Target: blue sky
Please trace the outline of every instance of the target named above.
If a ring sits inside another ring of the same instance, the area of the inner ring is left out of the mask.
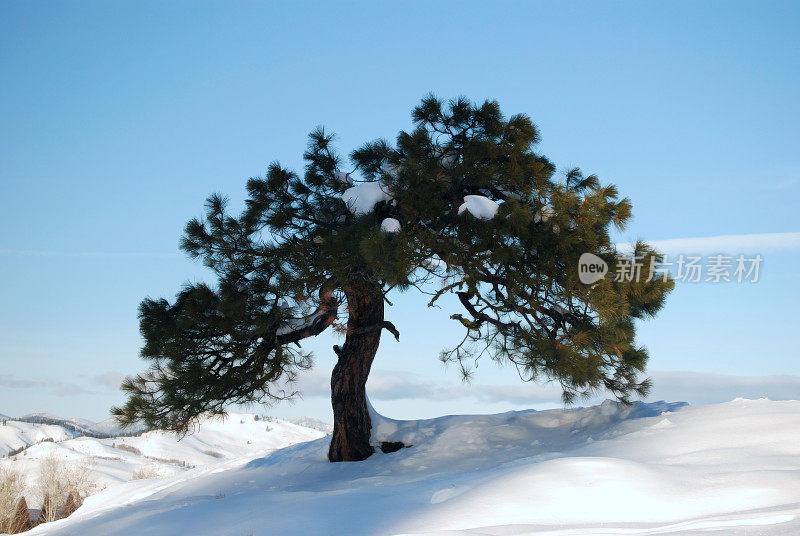
[[[280,3],[276,2],[3,2],[0,8],[0,412],[11,416],[39,410],[100,420],[121,398],[115,387],[121,375],[142,371],[136,308],[144,296],[172,296],[184,281],[206,278],[203,268],[181,256],[176,247],[185,221],[199,214],[206,195],[220,190],[241,202],[246,178],[262,174],[273,159],[299,169],[307,133],[319,123],[336,132],[343,154],[371,138],[388,137],[410,126],[409,110],[427,93],[497,99],[506,113],[529,113],[543,133],[541,148],[561,169],[577,166],[615,184],[634,201],[635,220],[620,241],[798,232],[800,84],[799,4],[790,2],[449,2]],[[788,239],[744,241],[740,253],[762,253],[764,261],[758,284],[680,284],[658,319],[642,326],[639,339],[649,347],[657,397],[704,402],[736,396],[800,397],[800,354],[796,345],[800,250],[795,234]],[[424,310],[425,299],[410,294],[397,297],[387,316],[402,330],[401,343],[385,337],[370,385],[376,407],[394,417],[546,406],[557,403],[548,389],[520,383],[513,371],[481,362],[474,386],[461,386],[455,370],[443,370],[435,356],[458,336],[446,310]],[[328,415],[324,376],[333,363],[330,336],[309,345],[317,351],[318,370],[304,379],[306,397],[295,405],[269,409],[274,415]],[[704,246],[710,254],[720,243],[711,238]]]

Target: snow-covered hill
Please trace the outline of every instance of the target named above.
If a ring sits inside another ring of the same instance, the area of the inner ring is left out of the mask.
[[[288,422],[309,428],[316,429],[330,435],[333,431],[333,425],[316,418],[308,416],[304,416],[302,417],[296,417],[287,419]]]
[[[135,424],[131,426],[123,426],[118,423],[115,418],[110,418],[98,423],[95,423],[88,427],[91,434],[102,437],[108,437],[125,436],[138,435],[146,431],[146,427],[142,424]]]
[[[139,436],[102,439],[87,437],[70,438],[63,435],[54,442],[42,442],[27,449],[24,453],[4,462],[12,464],[26,475],[31,486],[38,476],[42,460],[51,456],[68,462],[86,465],[96,485],[101,489],[145,475],[167,476],[185,472],[194,468],[216,465],[225,460],[261,455],[297,443],[323,437],[321,432],[282,421],[266,420],[251,414],[230,413],[227,418],[208,418],[203,420],[193,433],[184,437],[161,431],[148,432]],[[9,421],[8,426],[15,425],[34,427],[43,426]]]
[[[56,425],[31,423],[4,419],[5,424],[0,421],[0,456],[5,456],[12,452],[43,441],[63,441],[76,436],[75,433],[60,426]]]
[[[56,425],[66,429],[76,435],[82,435],[91,433],[89,428],[95,424],[89,420],[78,418],[71,418],[67,419],[48,413],[32,413],[15,418],[15,420],[25,422],[40,424]]]
[[[56,424],[67,423],[73,424],[81,427],[88,428],[95,424],[93,421],[81,418],[72,418],[66,419],[56,415],[48,413],[30,413],[16,419],[29,422],[35,422],[36,420],[47,421],[54,421]]]
[[[125,483],[92,497],[70,518],[37,527],[31,534],[98,536],[120,534],[179,535],[324,535],[445,534],[585,536],[678,534],[683,536],[704,534],[796,536],[800,531],[800,401],[737,400],[724,404],[696,407],[655,403],[623,407],[610,402],[586,409],[514,412],[488,416],[454,416],[422,421],[395,421],[375,416],[374,441],[401,440],[414,446],[389,454],[378,453],[364,462],[333,464],[326,462],[327,438],[292,446],[248,462],[243,457],[160,480]]]

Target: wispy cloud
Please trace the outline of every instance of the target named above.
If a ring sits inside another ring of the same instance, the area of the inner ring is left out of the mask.
[[[401,371],[374,370],[370,377],[366,388],[371,399],[383,401],[398,401],[409,400],[439,402],[470,400],[488,404],[507,404],[514,407],[560,403],[561,391],[557,384],[524,382],[509,384],[465,384],[453,381],[434,381],[418,374]],[[684,401],[693,404],[705,404],[729,401],[737,397],[779,400],[800,399],[800,376],[783,375],[763,376],[728,375],[682,371],[657,371],[650,373],[654,387],[648,400]],[[48,379],[33,380],[0,373],[0,388],[15,389],[33,389],[52,396],[92,395],[100,393],[77,384]],[[303,374],[297,386],[304,397],[330,397],[330,369],[314,369]],[[116,390],[124,377],[121,373],[111,371],[91,377],[91,383],[109,390]],[[608,396],[602,393],[582,403],[596,403]]]
[[[555,402],[560,401],[561,391],[553,384],[542,384],[521,382],[515,385],[464,384],[457,382],[436,382],[414,373],[399,371],[374,370],[370,375],[367,386],[370,399],[388,401],[409,400],[447,401],[469,398],[488,403],[509,402],[515,404]],[[304,397],[330,397],[330,369],[315,369],[303,374],[299,382],[298,387]]]
[[[92,383],[106,388],[110,390],[118,390],[125,377],[125,375],[121,373],[113,371],[109,371],[102,374],[92,377]]]
[[[734,254],[741,253],[750,254],[787,251],[800,251],[800,232],[786,232],[784,233],[774,233],[727,235],[697,238],[680,238],[651,241],[646,241],[660,252],[666,254],[708,254],[723,253]],[[616,246],[623,250],[631,250],[632,243],[621,243]]]
[[[658,371],[651,374],[654,383],[650,399],[662,399],[672,401],[685,401],[695,404],[703,404],[727,401],[737,397],[748,398],[768,398],[772,400],[800,400],[800,376],[785,375],[755,376],[730,375],[679,371]]]
[[[387,401],[408,400],[439,402],[470,399],[486,403],[503,403],[515,406],[560,403],[561,391],[556,383],[542,384],[523,382],[503,385],[446,383],[433,381],[414,373],[376,370],[371,374],[367,387],[370,399]],[[657,371],[650,374],[654,384],[649,400],[685,401],[694,404],[703,404],[725,402],[738,397],[749,398],[768,398],[774,400],[800,399],[800,376],[741,376],[678,371]],[[298,386],[305,397],[329,397],[330,370],[318,369],[303,375]],[[585,403],[595,403],[607,397],[601,393]]]
[[[96,391],[89,390],[77,384],[62,382],[58,380],[40,380],[20,379],[10,375],[4,374],[0,374],[0,386],[7,388],[18,389],[37,389],[47,394],[55,396],[63,396],[84,395],[97,394]]]
[[[455,400],[463,398],[472,398],[486,403],[505,402],[517,404],[522,403],[537,403],[560,401],[561,391],[555,384],[543,384],[524,382],[514,385],[500,385],[448,383],[435,382],[415,374],[389,371],[377,371],[369,380],[368,385],[369,396],[378,400],[423,399],[436,401]]]

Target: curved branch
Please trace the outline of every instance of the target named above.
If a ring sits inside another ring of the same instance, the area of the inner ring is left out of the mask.
[[[400,337],[400,333],[392,322],[384,320],[382,322],[362,327],[352,331],[349,333],[356,334],[360,334],[367,333],[375,331],[379,331],[382,329],[387,329],[395,338],[398,342]]]
[[[327,287],[323,287],[320,291],[320,305],[315,312],[302,320],[298,327],[289,331],[281,331],[280,328],[276,334],[275,342],[279,345],[296,343],[303,339],[318,335],[330,326],[335,321],[338,311],[338,307],[339,303],[331,289]],[[270,344],[266,340],[265,344]]]

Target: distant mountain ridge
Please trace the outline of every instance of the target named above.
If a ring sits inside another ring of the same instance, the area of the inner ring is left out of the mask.
[[[98,422],[80,418],[65,418],[49,413],[31,413],[18,417],[11,417],[0,413],[0,419],[38,424],[61,426],[76,436],[83,436],[104,439],[104,438],[137,436],[150,430],[142,423],[124,427],[117,422],[114,417]],[[332,433],[334,427],[325,421],[309,416],[301,416],[284,419],[279,419],[290,423],[320,431],[326,434]]]
[[[78,435],[92,435],[90,427],[93,422],[83,419],[67,419],[46,413],[33,413],[14,418],[8,418],[11,420],[36,424],[43,424],[60,426]]]
[[[288,422],[309,428],[321,431],[327,434],[331,434],[333,431],[333,426],[330,424],[314,417],[306,416],[301,417],[296,417],[285,419]]]

